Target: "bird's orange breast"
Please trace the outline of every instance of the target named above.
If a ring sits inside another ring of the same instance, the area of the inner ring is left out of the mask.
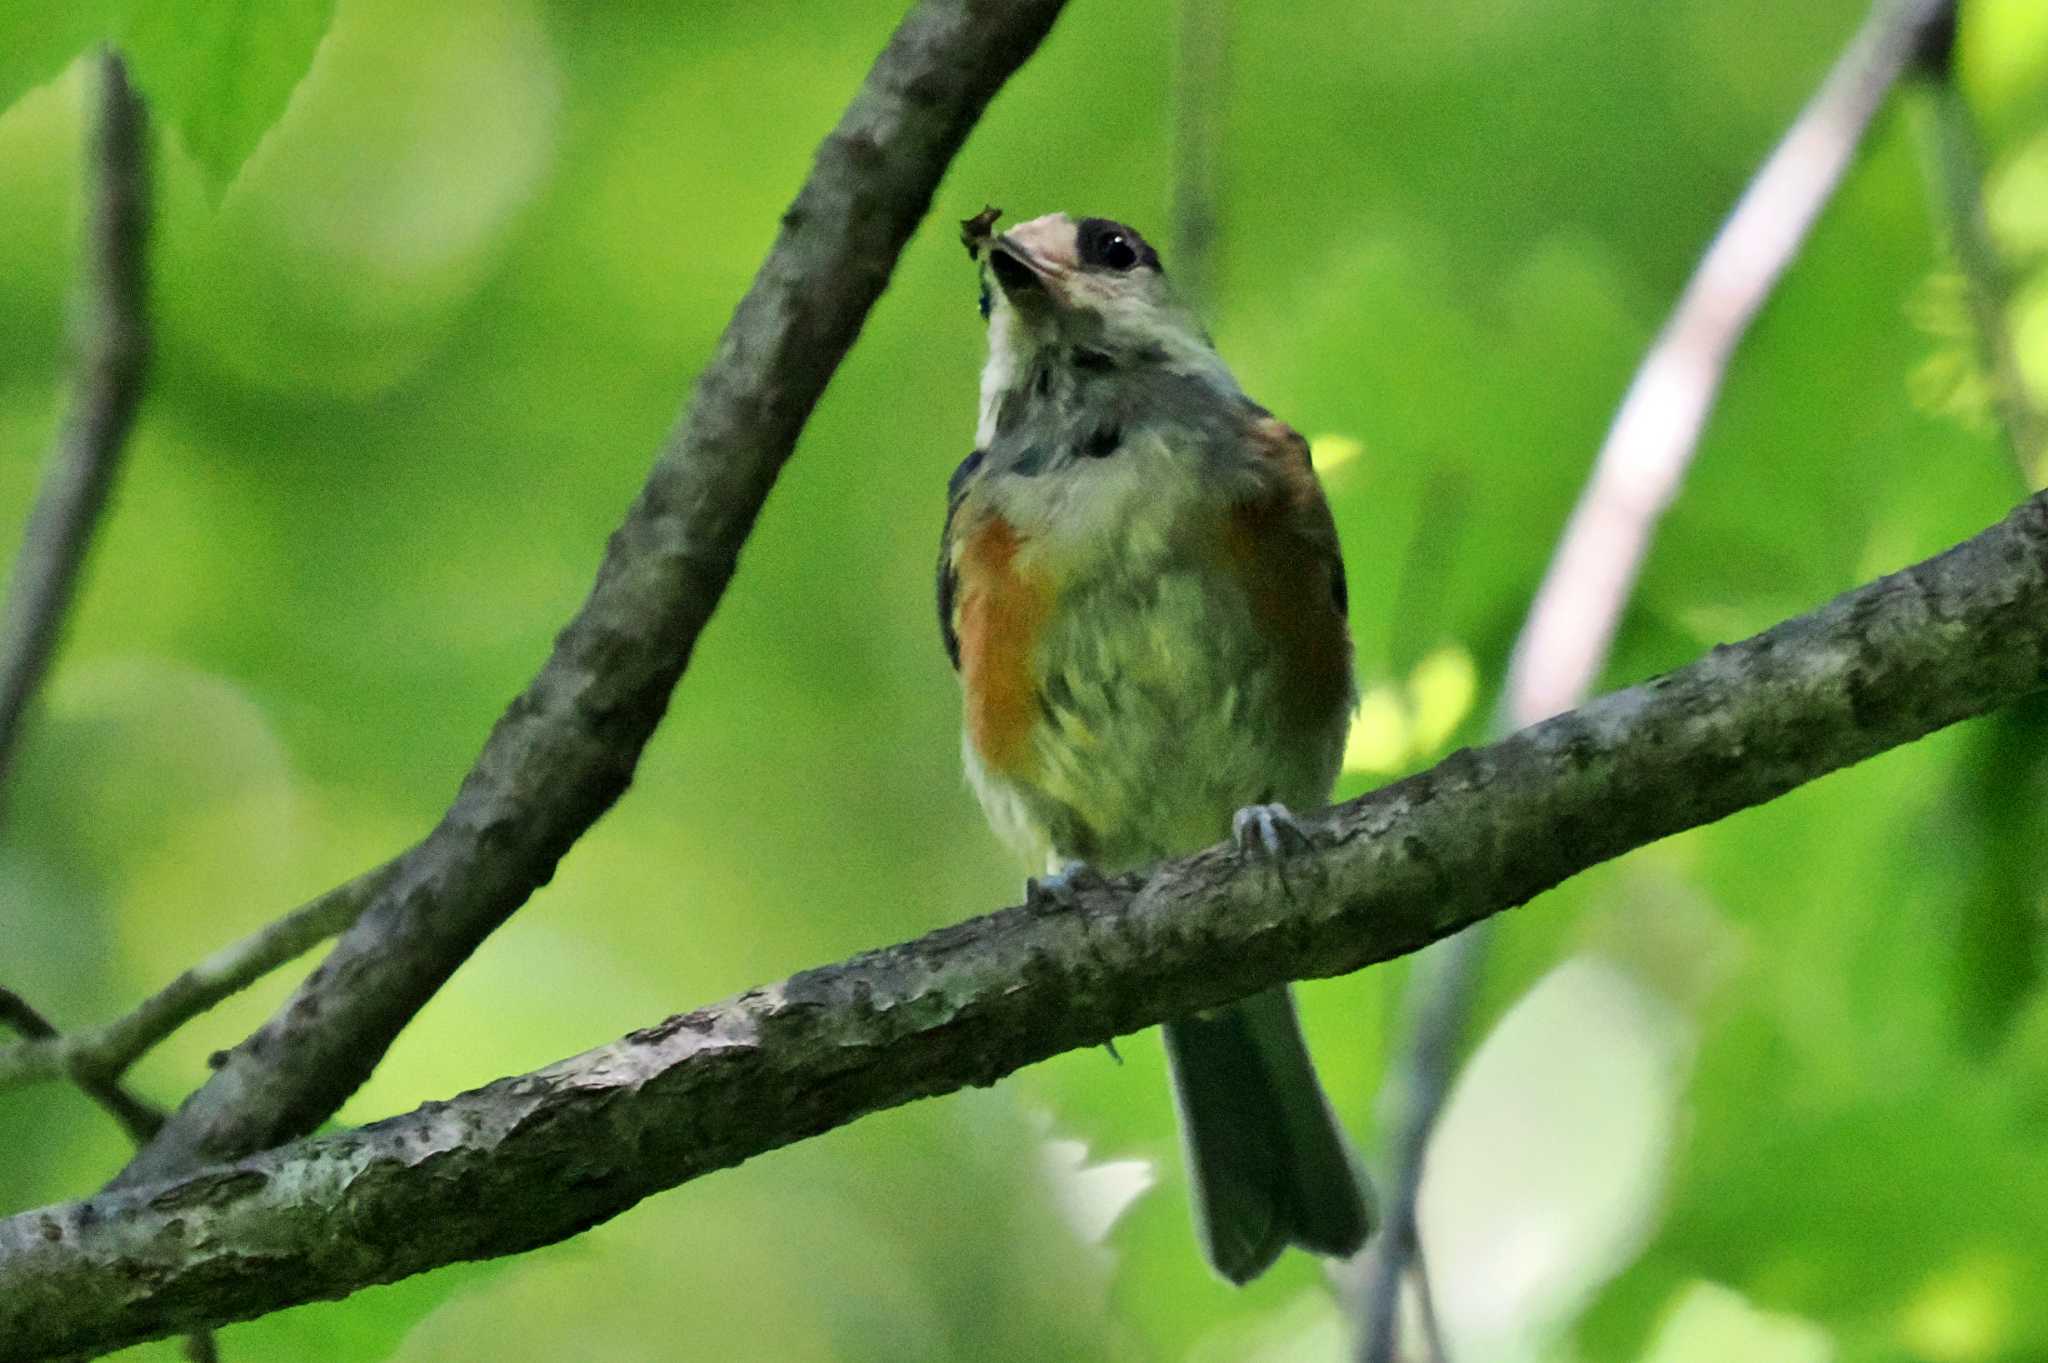
[[[1033,766],[1032,733],[1038,719],[1033,655],[1051,608],[1051,586],[1041,577],[1020,570],[1017,560],[1022,541],[1013,526],[999,515],[989,515],[972,526],[962,538],[957,564],[959,596],[955,629],[959,640],[967,735],[984,765],[1011,778],[1026,776]]]

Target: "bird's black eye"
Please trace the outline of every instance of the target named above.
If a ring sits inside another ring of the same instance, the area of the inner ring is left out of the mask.
[[[1158,268],[1157,256],[1135,231],[1111,220],[1091,217],[1078,224],[1078,247],[1083,265],[1126,273],[1142,264]]]

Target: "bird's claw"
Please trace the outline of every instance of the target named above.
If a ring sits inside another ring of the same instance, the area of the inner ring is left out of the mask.
[[[1309,847],[1308,834],[1285,804],[1265,803],[1245,806],[1237,811],[1233,819],[1232,838],[1239,852],[1246,855],[1262,852],[1267,856],[1279,857],[1294,849]]]
[[[1074,905],[1077,894],[1084,882],[1100,882],[1103,878],[1083,861],[1068,861],[1058,869],[1042,877],[1027,877],[1025,905],[1028,909],[1038,912],[1071,909]],[[1102,1043],[1103,1048],[1117,1065],[1122,1066],[1123,1060],[1112,1038]]]
[[[1090,866],[1081,861],[1069,861],[1058,870],[1039,877],[1027,877],[1025,902],[1027,907],[1038,911],[1071,909],[1083,884],[1100,879]]]

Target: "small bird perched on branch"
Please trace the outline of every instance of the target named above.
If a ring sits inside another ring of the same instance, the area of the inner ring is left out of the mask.
[[[1118,872],[1195,850],[1229,835],[1249,854],[1280,857],[1300,834],[1289,809],[1323,806],[1337,774],[1355,696],[1343,569],[1334,524],[1300,436],[1245,395],[1140,234],[1116,221],[1052,214],[996,234],[993,208],[963,223],[963,240],[979,265],[990,349],[981,384],[977,448],[953,474],[939,564],[938,603],[944,642],[963,683],[965,767],[996,834],[1049,873],[1033,892],[1059,894],[1081,868]],[[1204,1253],[1223,1277],[1240,1284],[1262,1272],[1289,1242],[1328,1256],[1357,1252],[1372,1227],[1371,1200],[1317,1081],[1285,988],[1167,1025],[1164,1030]]]

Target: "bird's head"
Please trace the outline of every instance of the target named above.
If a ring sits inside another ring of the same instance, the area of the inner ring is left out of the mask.
[[[1214,358],[1213,347],[1194,313],[1181,301],[1162,269],[1158,254],[1135,229],[1105,218],[1072,218],[1062,213],[1047,214],[1000,233],[994,232],[995,211],[989,210],[963,223],[963,242],[981,265],[982,308],[989,321],[991,351],[1010,350],[1018,360],[1049,349],[1097,357],[1120,368],[1151,363],[1205,368]]]

